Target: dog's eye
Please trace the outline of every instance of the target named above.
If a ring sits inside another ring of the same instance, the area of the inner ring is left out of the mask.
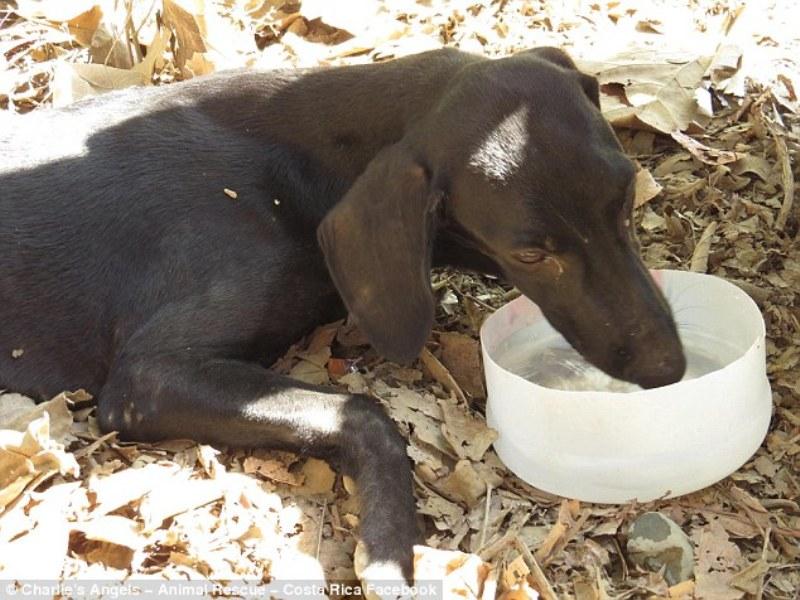
[[[529,264],[541,263],[549,257],[548,253],[542,249],[532,248],[514,251],[513,255],[515,259],[521,262]]]

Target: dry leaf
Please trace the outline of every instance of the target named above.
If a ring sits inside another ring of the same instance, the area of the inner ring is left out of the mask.
[[[432,395],[424,396],[405,387],[391,388],[384,384],[377,384],[372,391],[383,400],[389,414],[393,420],[402,424],[411,430],[412,436],[430,446],[443,453],[457,457],[448,442],[442,434],[441,425],[442,414],[441,409]]]
[[[321,385],[330,383],[330,377],[326,365],[327,361],[322,365],[310,360],[302,359],[290,370],[289,375],[295,379],[313,385]],[[327,349],[327,355],[330,356],[330,349]]]
[[[731,581],[741,562],[741,553],[738,547],[730,541],[727,533],[717,520],[712,520],[708,525],[695,529],[691,536],[696,546],[696,562],[695,573],[696,585],[695,592],[698,597],[714,600],[737,600],[743,596],[743,592],[731,587]]]
[[[540,563],[544,563],[550,558],[553,551],[562,541],[572,525],[575,517],[578,515],[580,508],[578,501],[562,500],[559,508],[558,519],[553,525],[546,537],[534,555],[536,560]]]
[[[444,388],[453,393],[462,401],[466,402],[466,398],[461,388],[449,371],[427,348],[423,348],[420,354],[420,359],[424,367],[433,379],[440,383]]]
[[[34,405],[30,410],[20,414],[15,419],[10,419],[0,424],[0,428],[21,431],[25,431],[30,423],[47,413],[49,418],[49,434],[52,439],[62,444],[68,441],[69,433],[74,419],[68,407],[70,400],[68,394],[60,394],[48,401]],[[6,396],[11,396],[10,401],[18,406],[24,401],[11,395],[1,395],[0,402],[6,401]]]
[[[106,18],[102,19],[94,31],[90,41],[89,52],[92,63],[128,70],[134,66],[134,52],[128,39],[129,35],[124,29],[128,22],[120,24],[116,14],[111,14]]]
[[[130,570],[132,559],[135,552],[128,547],[106,542],[101,542],[87,541],[84,546],[83,556],[88,564],[92,564],[99,563],[110,568],[122,570]]]
[[[438,482],[437,489],[446,496],[458,502],[463,502],[466,506],[470,508],[476,505],[480,499],[486,492],[486,484],[472,466],[469,460],[461,460],[455,466],[452,472]]]
[[[487,449],[497,438],[497,432],[487,426],[484,419],[472,416],[468,410],[450,401],[443,401],[438,402],[442,409],[444,420],[441,430],[443,435],[460,458],[467,458],[474,461],[480,461]]]
[[[672,586],[668,589],[668,595],[671,600],[692,600],[694,597],[695,582],[691,580],[688,580]]]
[[[77,43],[85,47],[90,46],[93,38],[103,16],[103,12],[99,5],[95,5],[88,10],[73,17],[67,23],[69,31]]]
[[[217,500],[226,492],[224,481],[215,480],[183,479],[177,476],[163,482],[158,487],[151,489],[141,503],[139,511],[144,522],[145,531],[151,531],[158,527],[165,519]]]
[[[662,55],[651,49],[633,48],[603,61],[576,60],[580,69],[597,77],[602,89],[601,103],[604,116],[616,127],[644,128],[669,134],[676,130],[684,131],[692,127],[702,129],[709,120],[709,115],[704,114],[696,98],[695,90],[702,89],[702,77],[709,63],[708,59],[683,58],[672,55]]]
[[[87,539],[126,547],[133,550],[140,548],[147,543],[147,537],[142,533],[140,525],[131,519],[115,515],[106,515],[98,518],[73,525],[73,530],[82,532]]]
[[[43,410],[42,415],[30,422],[24,432],[12,430],[0,430],[0,509],[4,509],[21,495],[28,485],[35,486],[57,473],[78,475],[79,467],[73,455],[66,452],[61,444],[50,437],[50,413]]]
[[[679,131],[671,131],[670,136],[688,151],[693,156],[702,162],[712,165],[723,165],[735,162],[744,157],[743,155],[732,151],[722,150],[710,147],[697,141],[689,136],[684,134]]]
[[[36,405],[34,400],[26,396],[15,393],[0,393],[0,429],[19,429],[12,424],[18,423],[20,418],[26,423],[32,420],[25,416],[35,409]]]
[[[301,469],[304,476],[303,484],[297,488],[297,493],[301,495],[308,495],[329,494],[332,490],[333,486],[335,482],[336,474],[325,461],[314,458],[308,458]]]
[[[179,470],[177,465],[152,463],[141,468],[128,468],[105,477],[91,477],[87,486],[91,496],[94,500],[95,506],[92,511],[93,518],[95,518],[113,511],[133,501],[137,500],[157,487],[164,485],[175,477]]]
[[[152,41],[147,46],[146,54],[143,60],[132,67],[132,70],[140,74],[145,81],[150,81],[155,71],[157,62],[161,59],[168,46],[170,36],[168,31],[164,29],[159,29],[154,34]]]
[[[164,11],[163,18],[165,23],[174,33],[177,47],[175,51],[176,66],[181,70],[196,53],[206,52],[206,47],[200,27],[194,15],[187,10],[174,0],[163,0]]]
[[[501,576],[501,583],[504,588],[509,589],[523,581],[525,581],[530,574],[530,570],[521,554],[507,565]]]
[[[441,356],[442,362],[462,389],[474,399],[485,399],[485,394],[479,341],[471,337],[460,333],[448,332],[440,334],[438,338],[441,345]]]
[[[657,183],[648,169],[640,167],[636,174],[634,208],[637,208],[656,197],[663,189],[661,185]]]
[[[696,577],[694,592],[696,598],[702,598],[705,600],[739,600],[744,596],[744,592],[735,588],[731,587],[732,573],[711,571],[698,573]]]
[[[276,456],[256,451],[252,455],[245,458],[242,465],[245,473],[257,473],[262,476],[273,481],[290,485],[297,486],[301,485],[303,480],[301,475],[291,472],[289,468],[294,460],[288,461],[281,453]]]
[[[431,517],[435,520],[435,524],[441,529],[448,531],[452,530],[456,524],[462,521],[464,517],[464,511],[456,504],[432,492],[425,495],[424,499],[418,502],[418,510],[420,514],[427,515]]]
[[[690,266],[690,270],[694,272],[705,273],[708,268],[708,259],[713,235],[716,231],[718,222],[712,221],[705,229],[696,245],[691,258]]]
[[[30,521],[34,527],[12,541],[0,544],[0,578],[7,580],[58,580],[61,575],[68,548],[69,529],[67,515],[73,496],[81,483],[75,482],[53,486],[44,493],[39,495],[37,501],[30,510]]]
[[[82,98],[94,96],[110,91],[149,83],[149,77],[135,70],[125,70],[99,64],[66,63],[60,62],[56,67],[52,83],[53,95],[53,106],[62,107]]]
[[[731,44],[721,44],[718,48],[708,68],[706,73],[716,88],[722,91],[742,96],[744,91],[742,86],[743,82],[742,78],[738,78],[742,64],[742,49],[735,45]]]
[[[769,569],[769,564],[762,559],[759,559],[743,569],[731,578],[729,583],[734,587],[747,593],[756,595],[763,584],[764,577]]]

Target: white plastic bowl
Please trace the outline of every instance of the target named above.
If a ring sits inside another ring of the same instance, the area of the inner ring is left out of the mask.
[[[537,488],[569,498],[602,503],[642,502],[690,493],[721,480],[745,463],[760,445],[766,434],[772,412],[771,391],[766,375],[764,321],[755,303],[737,286],[713,276],[677,271],[652,271],[671,305],[683,339],[688,331],[733,350],[732,362],[703,376],[659,388],[623,393],[589,391],[564,391],[542,387],[508,371],[497,363],[511,346],[532,336],[565,342],[547,322],[536,305],[522,296],[490,315],[480,330],[488,395],[487,421],[500,434],[494,446],[499,457],[514,473]]]

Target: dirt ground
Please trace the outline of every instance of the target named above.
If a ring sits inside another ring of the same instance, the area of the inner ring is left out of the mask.
[[[419,574],[444,579],[452,597],[633,598],[800,599],[800,221],[795,183],[800,136],[798,8],[793,2],[675,1],[670,2],[517,0],[424,0],[328,2],[321,0],[19,0],[0,3],[0,127],[13,126],[4,113],[23,113],[132,85],[162,85],[223,69],[336,65],[380,61],[445,45],[495,57],[540,44],[561,46],[601,82],[603,111],[638,164],[636,224],[648,266],[707,272],[736,283],[758,303],[768,327],[767,360],[775,410],[767,438],[752,459],[724,481],[688,496],[646,504],[596,505],[559,498],[523,483],[502,465],[490,447],[495,435],[484,422],[485,399],[477,337],[482,319],[517,294],[498,282],[471,274],[445,271],[432,276],[438,301],[436,329],[419,361],[407,368],[380,360],[350,324],[334,323],[299,341],[274,368],[305,380],[369,392],[382,400],[408,439],[428,550],[420,550]],[[200,578],[218,582],[312,577],[324,570],[329,580],[353,581],[358,521],[357,491],[322,462],[274,452],[215,449],[180,440],[153,445],[123,443],[97,430],[91,397],[73,389],[38,407],[10,389],[0,396],[0,580],[150,580]],[[650,510],[671,518],[692,541],[693,577],[667,581],[665,570],[639,568],[628,547],[631,524]]]

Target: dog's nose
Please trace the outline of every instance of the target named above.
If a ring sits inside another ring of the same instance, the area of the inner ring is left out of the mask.
[[[631,380],[646,389],[650,389],[664,386],[680,381],[686,372],[686,359],[682,349],[677,349],[667,353],[648,352],[644,349],[644,359],[635,361],[629,365],[628,370]],[[655,357],[654,354],[662,354]]]

